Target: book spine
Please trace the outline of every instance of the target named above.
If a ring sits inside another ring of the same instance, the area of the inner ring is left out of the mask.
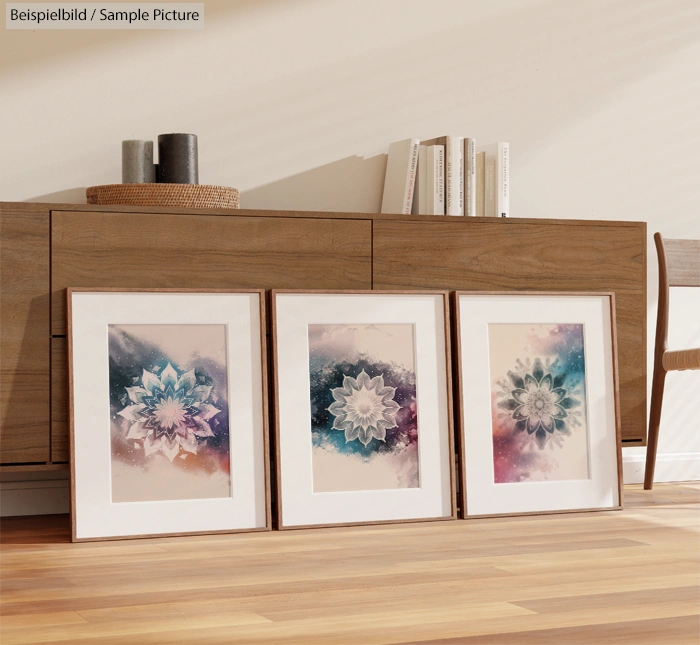
[[[483,217],[485,214],[485,159],[486,155],[485,152],[479,152],[476,156],[476,216]]]
[[[418,153],[418,176],[414,190],[414,208],[417,204],[416,213],[423,215],[427,214],[427,206],[428,200],[431,196],[428,190],[428,179],[429,171],[433,168],[428,164],[427,150],[427,146],[420,145]]]
[[[434,198],[434,214],[439,215],[445,215],[445,147],[441,145],[435,146],[435,154],[436,158],[435,165],[435,182],[436,182]]]
[[[509,145],[506,141],[498,143],[497,172],[497,203],[496,216],[503,217],[510,217],[509,202]]]
[[[446,215],[459,216],[463,215],[463,198],[464,184],[463,161],[463,143],[461,137],[449,136],[446,139]]]
[[[443,198],[444,186],[444,181],[442,177],[444,158],[444,148],[441,146],[434,145],[427,147],[426,157],[427,161],[426,194],[426,214],[433,215],[440,215],[444,214]]]
[[[417,139],[413,139],[411,142],[409,163],[404,195],[402,214],[411,214],[411,210],[413,198],[413,194],[417,175],[418,153],[419,143]]]
[[[425,182],[424,186],[426,201],[426,205],[425,214],[432,214],[434,198],[435,182],[435,154],[432,146],[425,146],[426,150],[425,155]],[[419,151],[419,180],[420,182],[422,173],[421,169],[421,165],[423,162],[423,158],[421,157]]]
[[[473,217],[477,215],[476,208],[476,157],[475,142],[474,138],[464,138],[464,215]]]
[[[487,155],[485,161],[485,192],[484,209],[486,217],[496,217],[496,163],[495,159]]]

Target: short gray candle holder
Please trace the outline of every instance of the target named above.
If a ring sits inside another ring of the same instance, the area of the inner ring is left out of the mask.
[[[137,140],[126,140],[122,142],[122,183],[154,183],[156,180],[156,169],[153,162],[153,141]]]

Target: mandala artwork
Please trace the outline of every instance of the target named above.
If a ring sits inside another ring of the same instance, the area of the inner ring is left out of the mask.
[[[229,439],[225,327],[221,325],[109,325],[109,362],[112,460],[112,502],[170,500],[230,496]]]
[[[160,377],[144,369],[139,385],[125,388],[129,398],[129,404],[117,414],[132,423],[125,438],[142,440],[146,456],[160,451],[172,462],[182,450],[197,455],[198,438],[214,437],[208,421],[222,411],[208,402],[212,389],[211,385],[198,385],[194,368],[180,376],[169,362],[162,371]]]
[[[370,325],[309,325],[311,430],[314,492],[327,492],[410,488],[419,487],[418,460],[418,418],[416,406],[416,392],[413,324]]]
[[[332,390],[335,401],[327,410],[336,417],[332,429],[344,430],[346,442],[358,439],[366,446],[374,438],[380,441],[386,441],[386,430],[397,427],[396,415],[400,407],[394,400],[396,388],[385,387],[382,374],[371,379],[363,369],[357,379],[348,376],[344,377],[343,386]]]
[[[492,423],[494,458],[494,478],[496,483],[553,480],[587,479],[589,475],[583,324],[491,324],[489,328],[489,354],[492,385]]]

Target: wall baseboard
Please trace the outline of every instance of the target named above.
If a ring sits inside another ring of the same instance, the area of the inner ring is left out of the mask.
[[[49,479],[25,481],[0,481],[0,517],[69,513],[70,504],[70,487],[68,479]],[[696,453],[674,453],[657,455],[655,474],[655,482],[666,482],[700,480],[700,452]],[[623,480],[625,484],[638,484],[643,482],[645,463],[645,449],[623,449]]]
[[[693,453],[679,453],[657,454],[654,478],[654,482],[670,482],[700,480],[700,452]],[[623,483],[628,484],[636,484],[643,483],[646,457],[646,450],[641,448],[642,451],[627,455],[623,449]]]
[[[70,487],[68,479],[52,479],[48,480],[16,481],[8,481],[0,482],[0,517],[37,515],[58,514],[68,513],[70,508]]]

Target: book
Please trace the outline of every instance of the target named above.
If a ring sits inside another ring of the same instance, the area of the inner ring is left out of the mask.
[[[509,202],[509,144],[505,141],[484,146],[481,150],[485,153],[485,215],[493,217],[509,217],[510,213]]]
[[[485,155],[484,166],[484,172],[485,176],[484,183],[484,215],[487,217],[494,217],[496,210],[496,181],[495,177],[496,165],[495,159],[491,158],[487,155]]]
[[[411,214],[427,215],[427,203],[430,196],[426,190],[428,186],[428,173],[430,169],[426,158],[427,146],[419,145],[418,152],[418,157],[417,176],[414,187],[414,191]]]
[[[445,215],[444,192],[444,146],[440,145],[427,146],[426,152],[427,168],[427,184],[426,188],[427,204],[427,209],[426,213],[432,215]]]
[[[411,212],[417,167],[419,139],[407,139],[391,143],[389,149],[381,209],[381,213],[411,214]]]
[[[476,157],[475,189],[476,197],[476,216],[484,217],[485,213],[484,203],[485,197],[485,152],[480,152],[475,155]]]
[[[476,160],[475,139],[464,137],[464,160],[463,164],[464,170],[464,201],[463,210],[465,216],[476,216]]]
[[[463,155],[463,138],[455,136],[444,136],[420,142],[428,146],[437,145],[444,145],[445,153],[445,215],[463,215],[464,186]]]

